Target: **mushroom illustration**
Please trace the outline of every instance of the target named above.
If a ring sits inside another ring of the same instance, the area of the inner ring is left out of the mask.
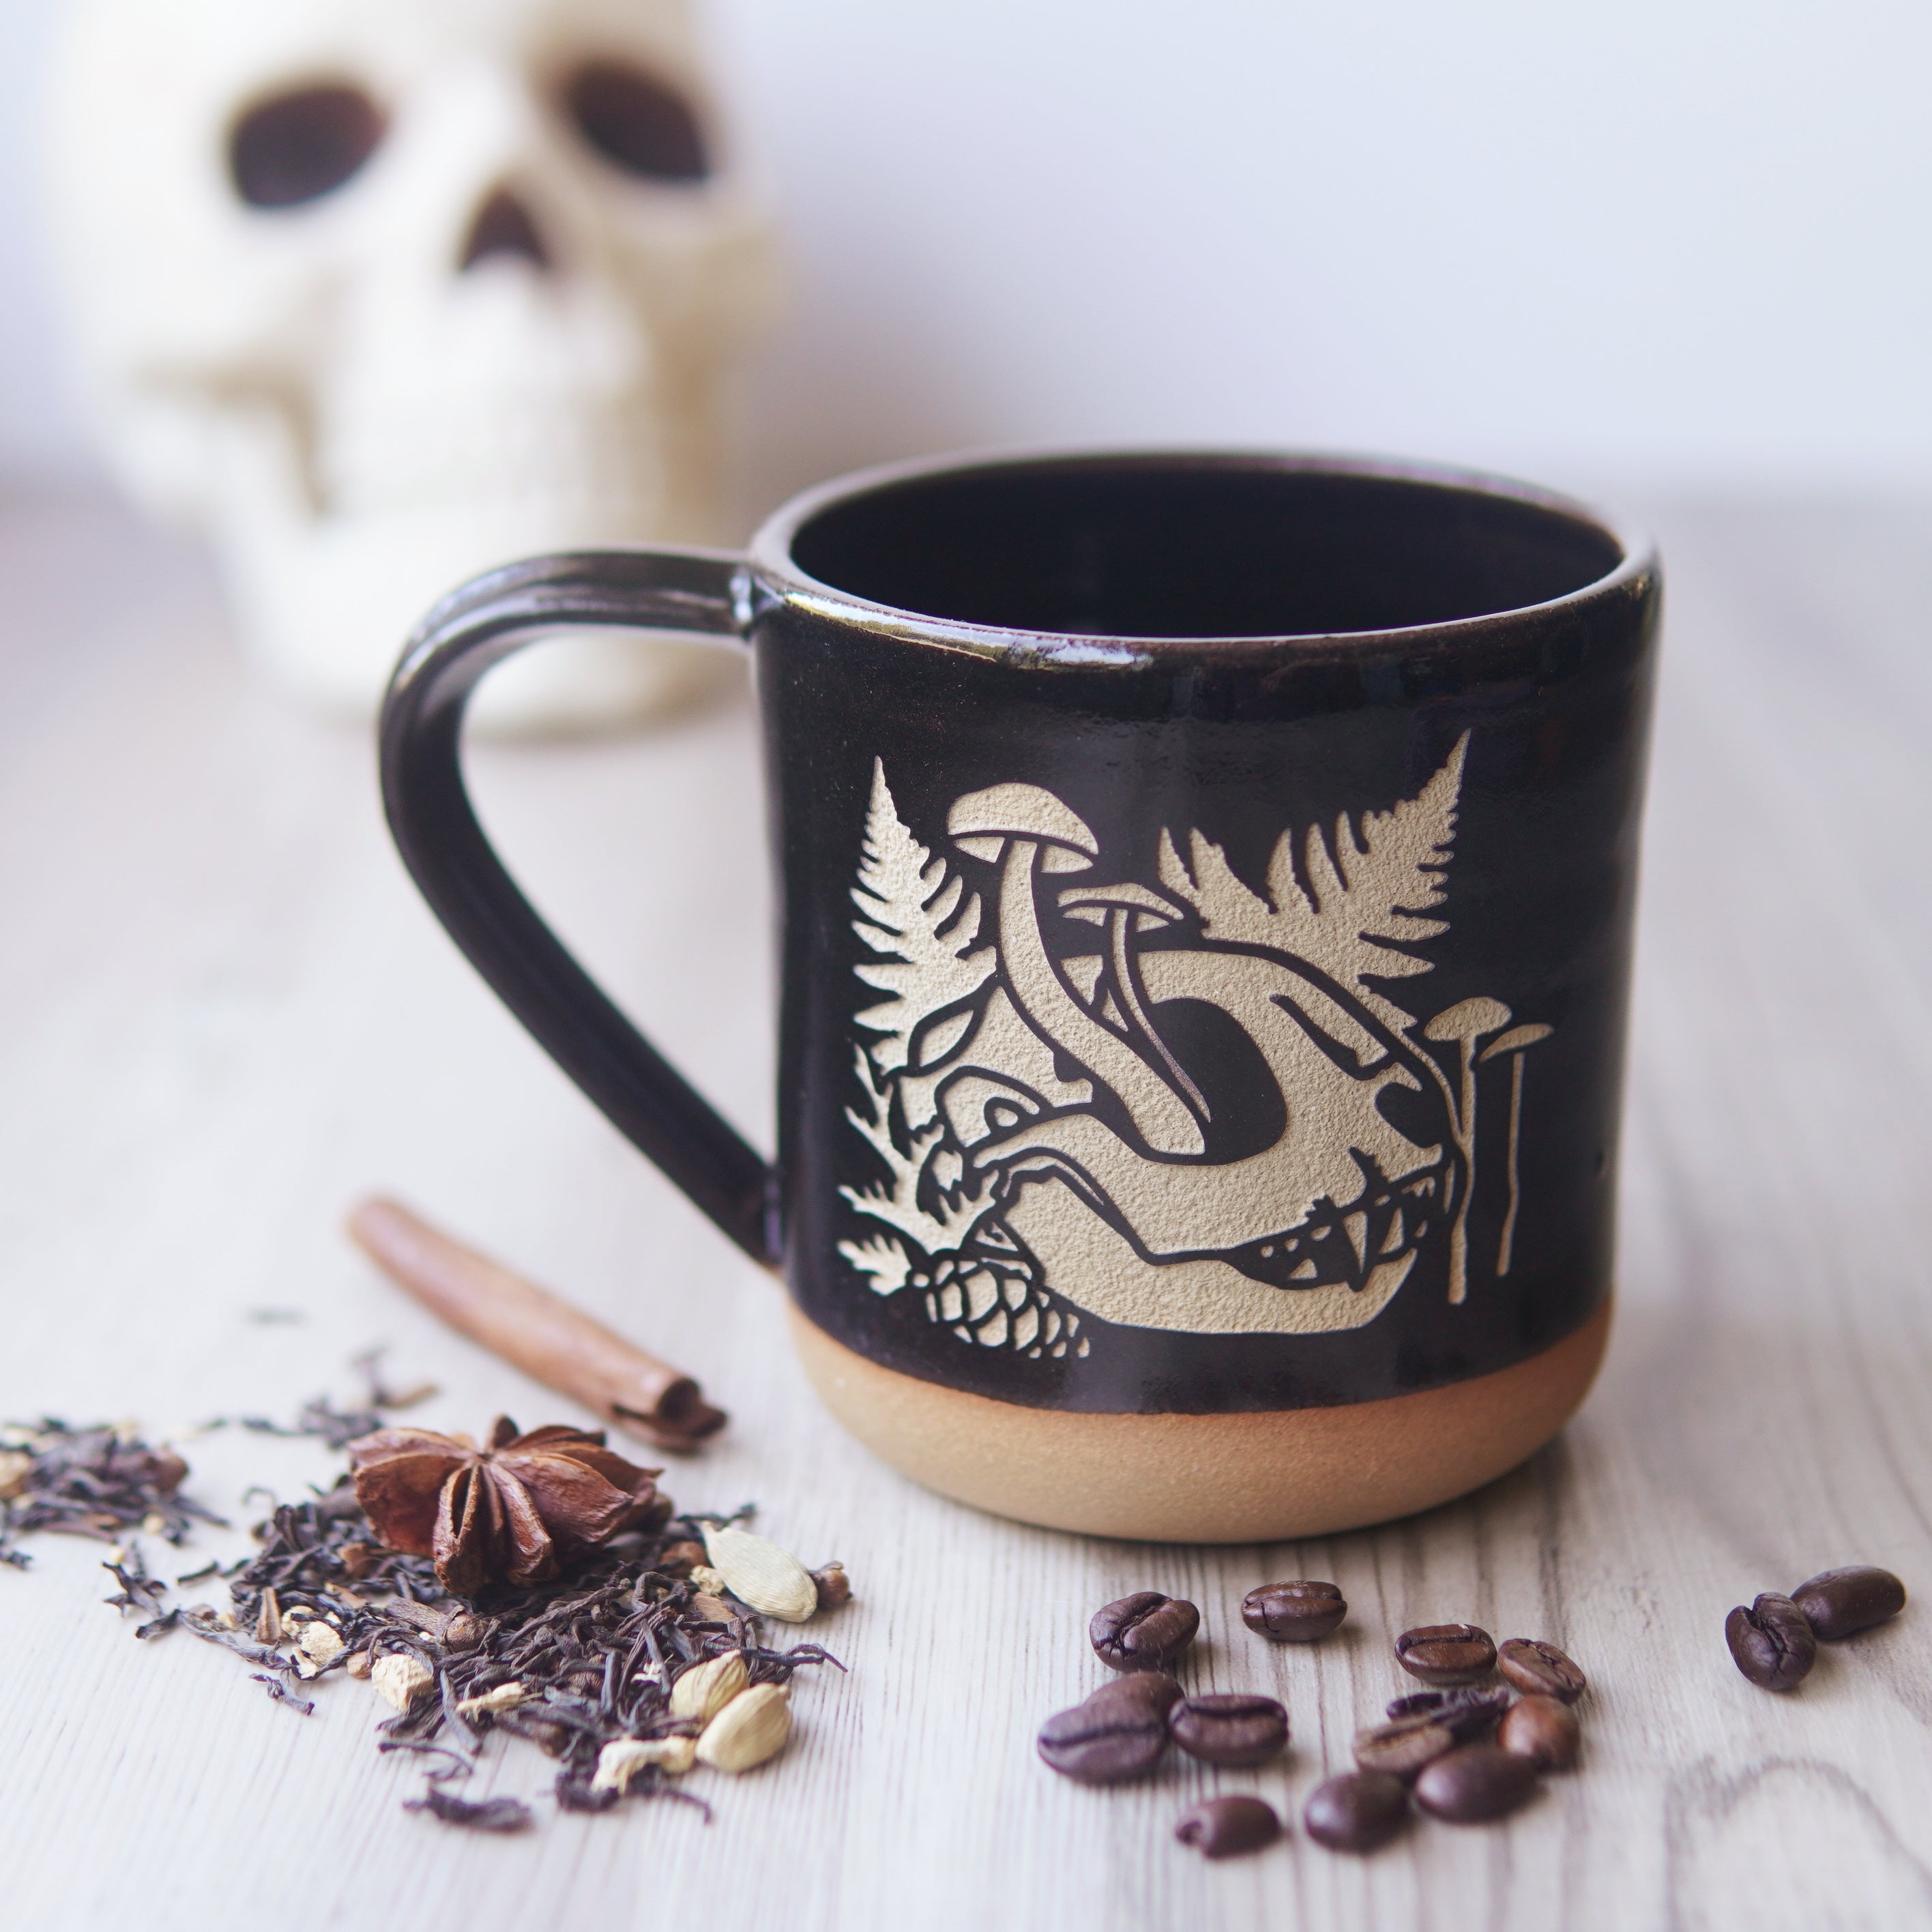
[[[1460,1105],[1451,1104],[1452,1126],[1465,1168],[1465,1190],[1450,1228],[1449,1299],[1451,1304],[1462,1304],[1467,1294],[1467,1223],[1474,1193],[1475,1128],[1477,1103],[1476,1044],[1480,1039],[1508,1025],[1512,1016],[1509,1008],[1493,999],[1476,998],[1462,1001],[1433,1017],[1424,1028],[1424,1038],[1435,1042],[1456,1042],[1460,1048]]]
[[[961,851],[1003,866],[999,905],[1000,952],[1015,1004],[1028,1022],[1048,1043],[1067,1054],[1118,1095],[1137,1131],[1156,1153],[1197,1155],[1205,1150],[1199,1125],[1183,1099],[1127,1042],[1088,1012],[1062,980],[1045,946],[1035,896],[1036,874],[1087,871],[1099,854],[1098,841],[1082,820],[1053,794],[1036,785],[1009,782],[964,795],[953,802],[946,830]]]
[[[1131,881],[1108,884],[1084,884],[1066,888],[1058,895],[1060,908],[1067,916],[1107,927],[1114,982],[1122,1008],[1164,1064],[1174,1082],[1184,1091],[1203,1120],[1210,1117],[1205,1099],[1159,1034],[1148,1016],[1129,940],[1129,933],[1147,933],[1177,922],[1182,916],[1180,908],[1149,888]]]
[[[1500,1277],[1510,1272],[1514,1236],[1520,1203],[1519,1151],[1525,1050],[1551,1036],[1554,1028],[1545,1024],[1531,1024],[1513,1028],[1490,1043],[1478,1056],[1478,1064],[1485,1064],[1503,1055],[1512,1056],[1510,1110],[1507,1154],[1508,1202],[1498,1245],[1496,1273]]]

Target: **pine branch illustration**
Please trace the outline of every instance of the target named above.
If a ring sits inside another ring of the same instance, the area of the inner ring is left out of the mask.
[[[1294,830],[1284,830],[1269,862],[1264,898],[1237,877],[1222,849],[1193,830],[1186,862],[1164,832],[1159,858],[1162,884],[1196,908],[1208,938],[1264,944],[1295,954],[1357,990],[1374,1011],[1399,1030],[1413,1026],[1414,1018],[1368,982],[1429,973],[1433,963],[1410,950],[1448,931],[1448,922],[1428,916],[1445,898],[1444,874],[1453,853],[1460,788],[1468,740],[1466,732],[1420,793],[1384,812],[1362,814],[1358,826],[1345,811],[1330,832],[1311,826],[1301,842],[1299,872]]]
[[[994,951],[990,946],[969,952],[979,934],[982,908],[976,893],[961,906],[964,883],[949,875],[944,859],[934,858],[898,818],[881,762],[876,760],[854,902],[862,916],[853,929],[883,962],[862,964],[854,970],[862,982],[892,997],[857,1015],[857,1024],[886,1036],[871,1044],[872,1057],[881,1072],[890,1074],[908,1066],[914,1033],[927,1018],[979,991],[994,970]]]

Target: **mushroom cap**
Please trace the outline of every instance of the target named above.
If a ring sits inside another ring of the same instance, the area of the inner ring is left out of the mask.
[[[966,794],[955,801],[948,814],[947,831],[957,846],[970,856],[992,861],[999,859],[1009,838],[1024,838],[1048,848],[1042,860],[1044,870],[1064,872],[1084,870],[1100,854],[1097,839],[1082,820],[1053,794],[1036,785],[1009,782]]]
[[[1478,1056],[1479,1061],[1486,1063],[1498,1057],[1523,1050],[1551,1036],[1555,1029],[1547,1024],[1534,1023],[1516,1028],[1492,1042]]]
[[[1432,1041],[1472,1041],[1508,1024],[1512,1016],[1510,1008],[1492,999],[1477,997],[1460,1003],[1433,1017],[1424,1028],[1424,1037]]]
[[[1135,931],[1144,933],[1177,922],[1183,916],[1182,910],[1156,892],[1136,883],[1128,881],[1110,884],[1084,885],[1063,890],[1058,902],[1066,916],[1097,925],[1104,924],[1112,908],[1127,908],[1135,911]]]

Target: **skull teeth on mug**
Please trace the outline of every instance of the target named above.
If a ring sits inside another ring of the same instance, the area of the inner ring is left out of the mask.
[[[56,230],[82,375],[102,443],[122,481],[143,505],[212,538],[247,644],[284,683],[325,709],[360,715],[373,709],[408,630],[436,598],[467,574],[536,551],[714,538],[718,380],[770,308],[773,258],[764,220],[729,166],[682,0],[77,0],[70,17],[49,117]],[[704,646],[592,632],[514,666],[478,698],[481,722],[509,728],[568,726],[668,706],[706,673]]]

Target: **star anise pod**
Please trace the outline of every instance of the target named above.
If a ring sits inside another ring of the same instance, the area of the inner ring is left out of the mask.
[[[392,1550],[434,1558],[436,1576],[452,1593],[468,1598],[498,1580],[524,1586],[549,1580],[590,1549],[628,1529],[661,1528],[672,1507],[654,1486],[659,1471],[638,1468],[604,1447],[604,1435],[554,1424],[520,1435],[508,1418],[498,1417],[482,1448],[469,1438],[408,1427],[380,1430],[349,1444],[357,1498],[377,1537]]]

